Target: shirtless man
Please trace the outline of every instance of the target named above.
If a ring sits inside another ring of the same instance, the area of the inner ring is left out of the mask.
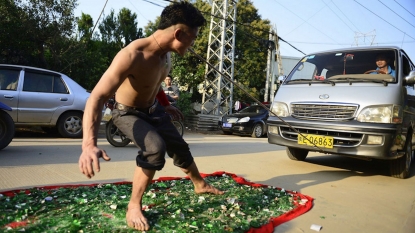
[[[185,2],[179,2],[168,6],[163,10],[158,30],[149,37],[135,40],[118,53],[93,90],[87,102],[83,119],[83,133],[82,153],[79,159],[79,170],[89,178],[94,177],[95,171],[100,172],[99,159],[111,160],[105,151],[97,147],[97,136],[101,118],[102,105],[116,92],[116,101],[113,113],[114,124],[135,143],[139,149],[136,159],[137,166],[133,178],[133,188],[126,216],[127,225],[140,231],[149,230],[149,222],[142,213],[142,197],[147,187],[151,182],[157,170],[161,170],[165,164],[165,152],[173,159],[174,165],[180,167],[183,172],[191,178],[196,193],[204,193],[223,194],[223,192],[208,184],[201,176],[190,152],[188,145],[179,134],[171,122],[171,118],[180,119],[184,116],[177,108],[170,106],[161,84],[170,70],[171,65],[169,52],[175,52],[183,56],[189,47],[193,45],[201,26],[206,22],[201,14],[192,4]]]

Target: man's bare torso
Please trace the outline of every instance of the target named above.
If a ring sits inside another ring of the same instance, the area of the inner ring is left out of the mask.
[[[168,53],[161,54],[160,51],[156,52],[153,50],[148,49],[152,39],[151,37],[147,38],[141,39],[132,42],[120,52],[132,60],[132,65],[128,70],[129,74],[116,91],[116,101],[125,105],[141,108],[145,108],[150,106],[154,103],[156,95],[158,93],[162,83],[170,70],[171,66],[170,54]]]

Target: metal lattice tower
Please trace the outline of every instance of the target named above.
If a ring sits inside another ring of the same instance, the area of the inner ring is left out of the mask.
[[[236,19],[236,0],[211,0],[212,11],[211,12],[214,17],[211,18],[208,48],[206,60],[221,72],[225,74],[233,80],[234,74],[234,53],[236,27],[235,23]],[[223,115],[232,112],[233,100],[233,84],[221,75],[220,73],[206,65],[206,69],[202,102],[202,106],[201,113],[209,115]]]
[[[355,41],[353,45],[351,46],[357,46],[361,45],[365,46],[370,45],[371,46],[375,44],[374,42],[376,35],[376,30],[374,30],[372,31],[367,33],[355,32]],[[370,39],[368,42],[366,38],[368,38]],[[360,39],[363,38],[363,40]],[[368,43],[369,41],[369,44]]]

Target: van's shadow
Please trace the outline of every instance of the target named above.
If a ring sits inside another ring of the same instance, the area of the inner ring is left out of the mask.
[[[322,156],[307,157],[305,161],[303,162],[298,161],[298,163],[310,163],[327,167],[338,168],[344,170],[326,170],[303,174],[292,174],[275,177],[264,181],[260,181],[259,183],[270,184],[290,190],[301,192],[302,189],[312,186],[330,182],[342,180],[346,178],[353,177],[383,176],[390,177],[388,160],[378,160],[368,161],[336,155],[320,155]],[[411,177],[415,176],[415,167],[413,164],[409,176]],[[397,177],[392,179],[398,179]]]

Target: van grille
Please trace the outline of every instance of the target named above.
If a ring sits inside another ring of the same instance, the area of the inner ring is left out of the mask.
[[[359,133],[341,132],[336,131],[332,131],[313,129],[300,128],[296,128],[297,132],[298,131],[302,134],[312,134],[322,136],[330,136],[334,138],[334,146],[341,147],[354,147],[358,145],[361,141],[363,137],[363,134]],[[284,126],[280,126],[280,132],[282,137],[288,140],[294,141],[298,141],[298,133],[289,127]]]
[[[295,103],[291,105],[292,112],[292,116],[296,118],[314,120],[312,119],[327,120],[333,121],[340,120],[346,120],[353,119],[358,106],[356,105],[349,105],[327,104],[303,103]]]

